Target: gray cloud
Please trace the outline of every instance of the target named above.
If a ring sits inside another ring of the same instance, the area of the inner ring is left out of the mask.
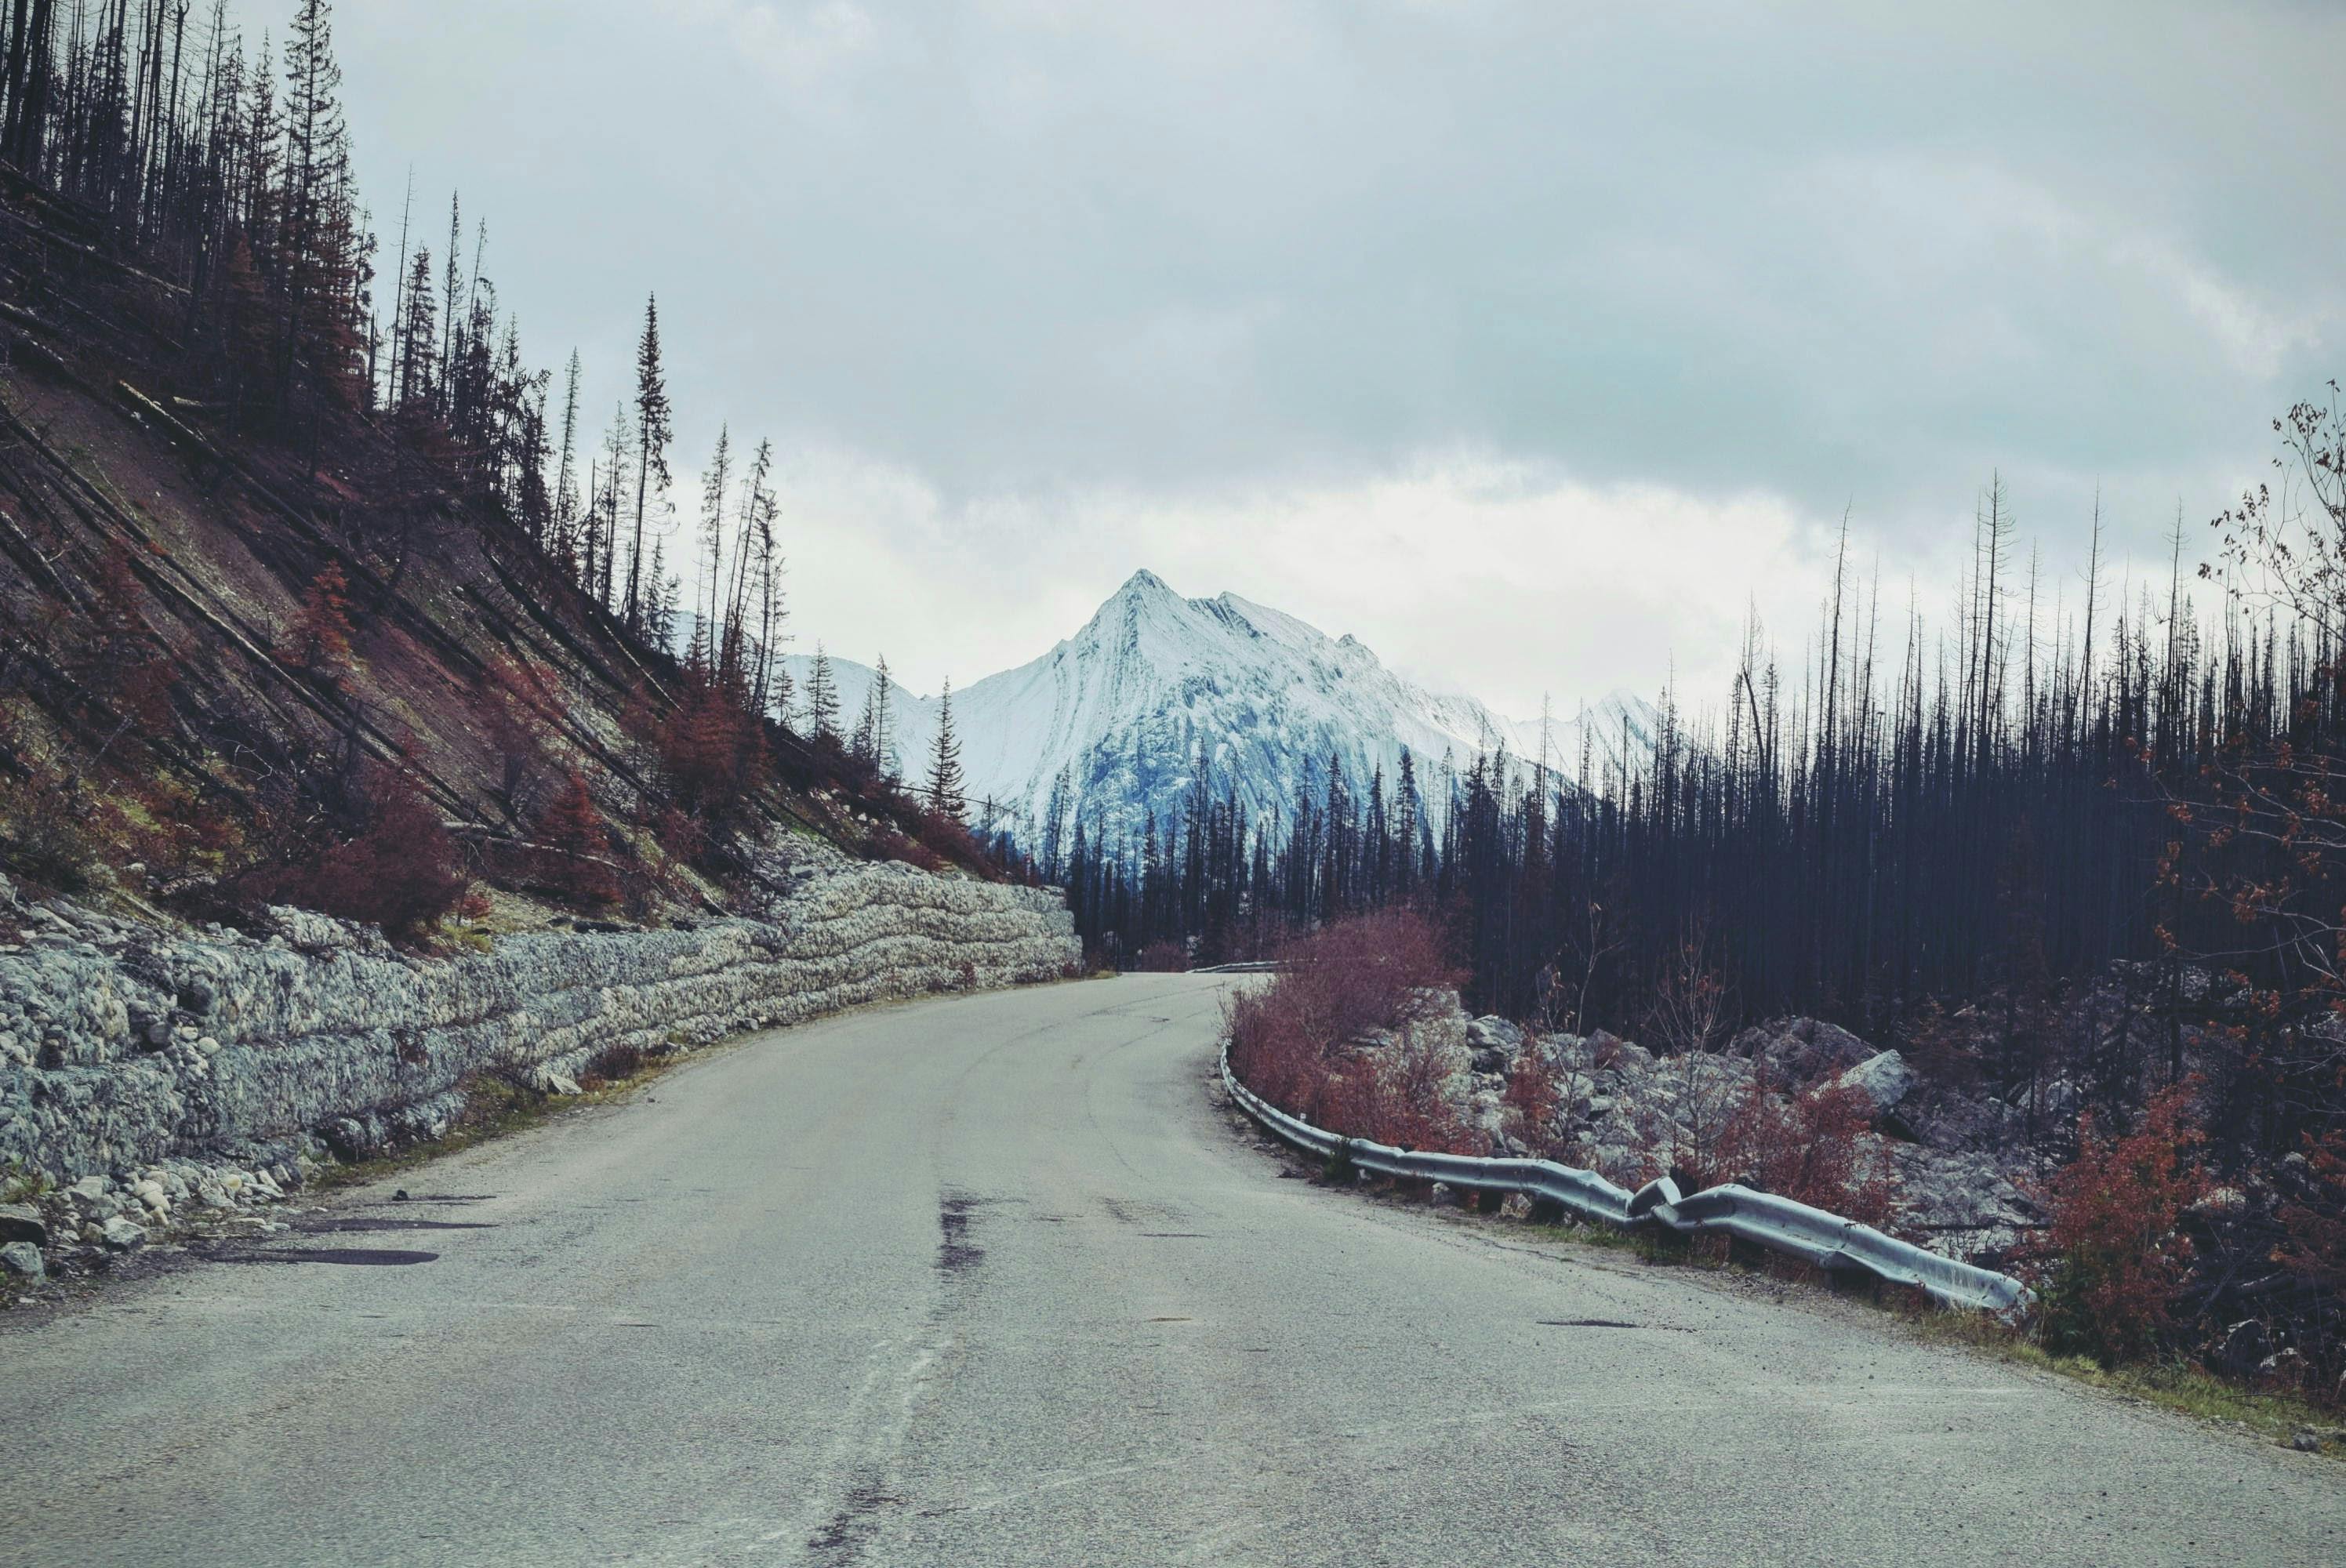
[[[2333,83],[2346,15],[2328,6],[1945,6],[1582,7],[1548,3],[801,3],[411,0],[340,17],[352,117],[383,230],[411,159],[431,209],[455,181],[490,222],[489,266],[541,360],[584,348],[603,404],[617,393],[641,294],[660,290],[690,463],[717,423],[856,455],[931,489],[940,527],[1049,573],[1048,514],[1080,530],[1085,496],[1152,497],[1229,519],[1224,582],[1274,604],[1293,583],[1249,581],[1245,499],[1290,486],[1321,496],[1401,473],[1427,453],[1472,449],[1598,485],[1650,484],[1717,504],[1761,494],[1821,521],[1854,496],[1868,544],[1896,566],[1933,562],[1992,465],[2014,475],[2025,520],[2071,551],[2099,482],[2128,540],[2146,551],[2179,497],[2199,517],[2261,466],[2270,415],[2338,371],[2346,308],[2346,124]],[[1137,561],[1083,569],[1103,592]]]

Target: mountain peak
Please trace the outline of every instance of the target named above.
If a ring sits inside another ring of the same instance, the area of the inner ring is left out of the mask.
[[[1022,836],[1039,835],[1055,796],[1066,810],[1077,804],[1093,834],[1141,836],[1151,814],[1161,823],[1184,810],[1202,752],[1216,790],[1230,790],[1254,822],[1290,809],[1299,794],[1321,792],[1331,755],[1348,779],[1394,778],[1404,748],[1428,769],[1445,753],[1463,760],[1504,748],[1511,757],[1539,754],[1532,733],[1463,694],[1432,690],[1386,667],[1357,636],[1330,636],[1298,617],[1226,592],[1211,598],[1184,599],[1152,571],[1136,570],[1077,632],[1035,660],[955,690],[954,704],[971,798],[991,800]],[[1646,745],[1651,724],[1627,704],[1589,714],[1588,737],[1598,753]],[[908,759],[927,754],[937,717],[933,703],[906,695],[893,708],[896,751]],[[834,658],[842,711],[857,711],[871,675]],[[1447,784],[1423,771],[1423,809],[1437,816],[1447,807]],[[1577,754],[1578,729],[1570,719],[1551,727],[1551,754]]]
[[[1166,582],[1146,567],[1135,571],[1112,597],[1158,596],[1178,597]]]

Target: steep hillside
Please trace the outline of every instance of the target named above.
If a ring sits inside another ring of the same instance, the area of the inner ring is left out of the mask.
[[[260,902],[356,902],[338,911],[373,917],[370,898],[444,899],[451,884],[522,895],[552,910],[637,916],[721,906],[758,873],[750,845],[791,830],[867,854],[910,853],[933,864],[962,850],[905,802],[848,787],[849,769],[777,728],[724,719],[678,661],[627,633],[464,467],[462,452],[319,396],[273,422],[209,393],[212,381],[181,339],[185,292],[141,270],[97,215],[0,170],[0,860],[35,887],[113,898],[138,911],[233,919]],[[504,920],[541,920],[546,911],[505,900]]]
[[[1393,789],[1408,750],[1431,819],[1438,821],[1448,794],[1442,766],[1500,751],[1537,761],[1540,727],[1504,718],[1470,697],[1430,690],[1389,669],[1351,635],[1332,638],[1297,618],[1227,593],[1213,598],[1185,599],[1150,571],[1138,571],[1073,636],[1031,663],[984,678],[954,694],[954,708],[971,799],[991,801],[1004,824],[1025,837],[1038,830],[1064,772],[1067,802],[1134,831],[1148,811],[1168,820],[1191,786],[1202,756],[1213,789],[1232,790],[1253,820],[1266,822],[1292,806],[1299,791],[1324,792],[1331,757],[1361,791],[1378,772]],[[1617,693],[1586,717],[1593,766],[1615,766],[1625,744],[1637,757],[1650,745],[1655,716],[1644,702]],[[899,765],[917,779],[936,734],[937,699],[893,688],[890,701]],[[863,666],[833,659],[843,724],[853,725],[875,677]],[[1581,758],[1580,719],[1556,724],[1548,739],[1550,763],[1571,774]],[[811,657],[790,660],[800,690],[812,671]]]

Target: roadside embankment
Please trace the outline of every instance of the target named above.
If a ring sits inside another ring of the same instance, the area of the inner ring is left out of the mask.
[[[441,1135],[459,1115],[468,1085],[487,1076],[563,1093],[603,1062],[655,1054],[868,1003],[1058,977],[1079,956],[1068,916],[1056,894],[824,856],[790,872],[790,891],[754,918],[720,918],[669,929],[556,931],[501,937],[485,952],[424,957],[395,951],[369,930],[285,910],[266,937],[218,929],[182,936],[53,901],[31,905],[2,888],[22,940],[0,945],[0,1165],[60,1184],[108,1176],[135,1192],[139,1174],[168,1160],[222,1163],[262,1173],[330,1154],[348,1160]]]

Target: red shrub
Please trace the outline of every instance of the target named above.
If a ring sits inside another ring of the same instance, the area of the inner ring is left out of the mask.
[[[622,714],[622,728],[648,753],[669,791],[686,809],[703,816],[719,816],[739,806],[763,784],[768,769],[762,726],[738,681],[711,675],[696,665],[686,666],[673,705],[657,703],[648,688],[638,687]]]
[[[1887,1228],[1896,1215],[1896,1188],[1893,1170],[1871,1133],[1872,1102],[1861,1089],[1826,1085],[1792,1097],[1772,1095],[1758,1077],[1719,1129],[1708,1170],[1690,1172],[1699,1183],[1742,1180],[1767,1191],[1880,1228]]]
[[[1178,941],[1160,940],[1145,945],[1133,961],[1133,968],[1139,972],[1185,972],[1192,966],[1186,946]]]
[[[551,852],[546,879],[573,902],[600,907],[618,902],[620,892],[617,879],[609,860],[609,833],[595,806],[583,777],[574,769],[538,822],[537,838]]]
[[[1331,925],[1289,944],[1278,954],[1285,967],[1269,985],[1231,997],[1225,1008],[1234,1069],[1257,1094],[1332,1131],[1417,1147],[1450,1148],[1460,1135],[1440,1090],[1449,1064],[1424,1042],[1411,1040],[1371,1053],[1359,1049],[1365,1036],[1397,1033],[1447,1009],[1457,977],[1432,925],[1410,911],[1386,911]]]
[[[2045,1338],[2052,1348],[2117,1360],[2154,1349],[2174,1326],[2173,1308],[2188,1278],[2194,1249],[2178,1227],[2186,1210],[2208,1191],[2209,1180],[2191,1154],[2204,1136],[2188,1120],[2197,1083],[2188,1080],[2153,1097],[2136,1133],[2126,1136],[2100,1136],[2090,1111],[2080,1116],[2078,1156],[2049,1182],[2045,1195],[2051,1217],[2046,1257],[2039,1263]]]
[[[1503,1100],[1509,1133],[1542,1157],[1548,1156],[1556,1140],[1555,1123],[1564,1105],[1552,1072],[1535,1050],[1526,1049],[1516,1060],[1509,1074]]]
[[[279,658],[289,667],[312,673],[332,683],[348,673],[352,665],[353,630],[348,616],[348,581],[338,564],[329,563],[311,582],[296,616],[277,650]]]
[[[406,774],[380,764],[370,769],[363,785],[364,824],[354,835],[312,847],[294,860],[258,871],[246,881],[246,890],[264,901],[297,905],[350,920],[374,923],[394,938],[412,939],[458,905],[469,883],[438,812]]]

